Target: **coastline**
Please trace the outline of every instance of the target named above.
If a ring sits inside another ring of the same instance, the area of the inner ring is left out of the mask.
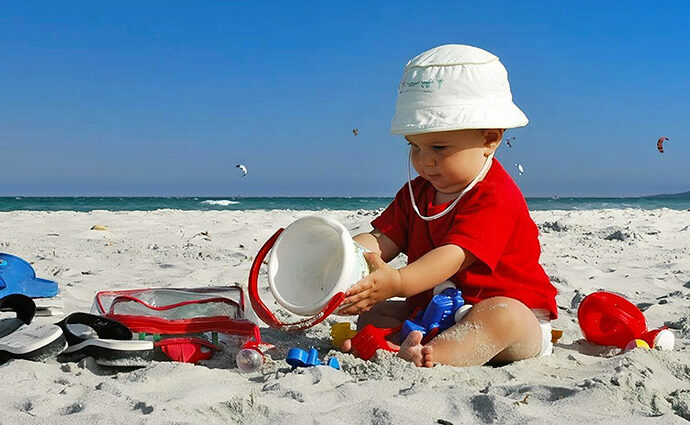
[[[104,210],[109,211],[154,211],[164,209],[191,211],[245,211],[261,210],[265,211],[284,210],[308,211],[315,210],[345,211],[352,210],[374,210],[387,207],[394,197],[358,197],[354,196],[338,197],[321,196],[303,197],[207,197],[203,196],[183,197],[174,196],[166,197],[91,197],[85,196],[63,197],[54,196],[46,197],[5,196],[0,198],[0,212],[21,211],[79,211],[84,212]],[[527,197],[526,201],[529,209],[534,211],[557,210],[585,210],[634,208],[644,210],[667,208],[677,210],[690,210],[690,193],[683,194],[630,197],[570,197],[566,196],[538,197]]]

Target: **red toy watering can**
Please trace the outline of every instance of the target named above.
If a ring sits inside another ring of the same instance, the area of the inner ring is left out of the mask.
[[[630,341],[641,338],[647,330],[646,320],[643,314],[635,305],[618,295],[602,291],[587,295],[582,301],[578,309],[578,321],[586,340],[603,346],[616,346],[623,350]]]

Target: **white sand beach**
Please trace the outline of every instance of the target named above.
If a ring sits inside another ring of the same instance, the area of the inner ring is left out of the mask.
[[[583,424],[686,423],[690,418],[690,210],[615,210],[531,212],[541,231],[542,264],[558,289],[559,316],[553,327],[565,331],[550,357],[526,360],[498,368],[486,367],[418,369],[384,352],[368,363],[330,348],[329,327],[344,318],[332,317],[301,335],[288,335],[262,327],[263,339],[279,347],[260,373],[243,374],[236,368],[233,355],[220,355],[203,365],[160,362],[130,372],[101,367],[88,359],[75,363],[12,361],[0,366],[2,388],[0,424],[383,424],[488,423]],[[39,277],[58,280],[65,312],[88,311],[98,290],[150,287],[181,287],[236,284],[246,287],[251,262],[262,243],[278,229],[305,215],[324,215],[340,221],[354,234],[369,230],[374,211],[182,211],[164,210],[149,212],[0,212],[0,251],[18,255],[33,263]],[[619,293],[643,309],[650,329],[667,324],[676,335],[676,349],[670,352],[637,349],[621,355],[618,349],[595,346],[584,341],[577,322],[577,307],[583,296],[601,289]],[[343,365],[341,372],[327,367],[291,370],[282,357],[293,346],[319,348],[322,357],[336,355]],[[270,302],[264,273],[262,278],[265,300]],[[35,321],[54,322],[60,318],[42,316]],[[95,224],[109,227],[107,231],[89,230]],[[405,264],[402,255],[394,264]]]

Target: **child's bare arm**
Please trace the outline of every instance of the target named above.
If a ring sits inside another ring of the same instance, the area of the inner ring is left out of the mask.
[[[449,244],[441,246],[430,251],[423,256],[399,270],[401,277],[401,291],[397,296],[409,297],[433,288],[439,284],[447,280],[459,271],[463,270],[474,262],[476,258],[472,253],[456,245]]]
[[[434,249],[412,263],[400,269],[395,269],[386,264],[378,254],[374,252],[367,254],[367,259],[375,270],[347,291],[343,304],[351,304],[341,310],[341,314],[359,314],[370,309],[376,304],[392,297],[398,296],[407,297],[418,294],[432,288],[448,279],[456,273],[472,264],[476,258],[473,254],[455,245],[444,245]]]
[[[401,251],[399,247],[388,237],[377,229],[373,229],[370,233],[364,233],[356,235],[353,239],[372,252],[378,253],[383,260],[387,262],[395,258]]]

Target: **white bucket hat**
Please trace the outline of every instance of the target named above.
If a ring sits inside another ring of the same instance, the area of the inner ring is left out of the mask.
[[[392,122],[392,133],[405,135],[429,132],[470,129],[503,129],[521,127],[528,123],[527,116],[513,103],[506,69],[496,56],[482,49],[465,45],[443,45],[424,52],[409,61],[405,67],[403,76],[399,86],[395,115]]]

